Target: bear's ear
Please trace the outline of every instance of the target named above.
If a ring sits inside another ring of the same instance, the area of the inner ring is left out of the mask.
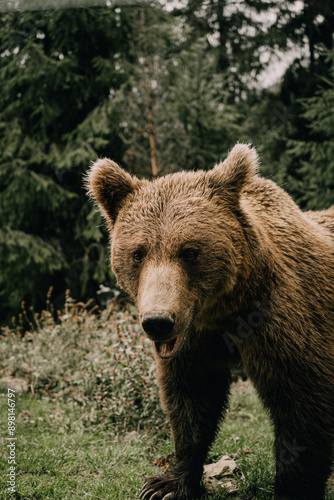
[[[113,224],[115,223],[118,213],[123,203],[128,195],[136,190],[140,186],[141,182],[137,177],[132,176],[111,160],[104,158],[96,161],[89,170],[86,176],[85,182],[89,196],[94,199],[106,219]]]
[[[209,187],[213,190],[213,194],[226,197],[231,199],[238,200],[241,191],[252,179],[256,174],[258,167],[258,156],[256,150],[249,145],[243,144],[236,144],[230,152],[224,161],[215,166],[213,170],[209,172]]]

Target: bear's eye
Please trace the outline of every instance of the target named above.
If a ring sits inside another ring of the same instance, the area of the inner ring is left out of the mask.
[[[139,249],[134,252],[133,251],[132,257],[134,262],[137,263],[141,263],[143,260],[145,256],[145,252],[143,250]]]
[[[181,253],[181,258],[185,261],[187,262],[194,261],[197,259],[199,252],[199,250],[190,248],[186,248],[188,249],[184,249]]]

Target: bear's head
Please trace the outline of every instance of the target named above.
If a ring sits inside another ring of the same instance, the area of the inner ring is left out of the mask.
[[[240,205],[240,193],[251,184],[257,168],[257,155],[255,150],[243,144],[237,144],[224,161],[214,167],[211,171],[183,172],[167,175],[150,182],[130,175],[111,160],[101,158],[91,168],[87,176],[87,183],[90,196],[95,200],[107,222],[111,238],[111,263],[119,284],[137,303],[142,328],[154,343],[157,354],[162,358],[169,358],[175,355],[183,345],[187,345],[192,332],[207,328],[217,328],[216,323],[230,307],[242,276],[247,273],[247,248],[245,234],[247,224]]]

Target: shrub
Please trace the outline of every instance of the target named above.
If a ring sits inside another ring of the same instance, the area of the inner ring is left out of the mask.
[[[0,367],[4,376],[25,379],[32,393],[40,397],[50,398],[59,395],[71,404],[83,406],[83,417],[90,423],[102,422],[106,425],[112,425],[116,432],[123,431],[166,427],[166,418],[159,403],[158,390],[154,376],[155,362],[149,340],[143,337],[138,323],[136,307],[128,303],[121,308],[114,297],[101,313],[97,314],[92,310],[88,311],[89,304],[77,303],[67,294],[64,310],[55,317],[48,302],[47,310],[39,314],[27,314],[24,308],[19,322],[15,327],[3,327],[0,338]],[[29,321],[30,327],[28,331],[21,331],[25,320]]]

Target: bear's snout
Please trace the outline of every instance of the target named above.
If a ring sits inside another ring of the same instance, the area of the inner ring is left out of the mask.
[[[171,337],[175,322],[174,316],[170,313],[163,311],[157,311],[153,312],[144,313],[141,323],[143,329],[152,341],[162,341],[169,340]]]

